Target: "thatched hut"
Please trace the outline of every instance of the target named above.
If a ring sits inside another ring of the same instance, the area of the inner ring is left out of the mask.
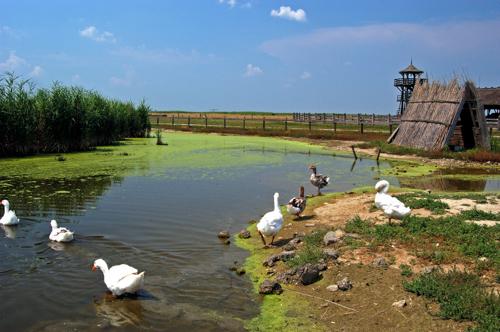
[[[448,147],[453,151],[467,149],[475,147],[490,148],[488,132],[486,126],[483,107],[478,97],[477,91],[473,83],[469,81],[462,84],[455,79],[448,83],[432,82],[417,83],[407,107],[401,119],[400,125],[389,139],[389,142],[398,145],[429,150],[438,150]]]

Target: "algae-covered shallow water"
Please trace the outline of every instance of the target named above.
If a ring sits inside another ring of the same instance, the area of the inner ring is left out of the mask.
[[[280,191],[282,204],[296,193],[299,185],[305,185],[307,193],[315,191],[308,181],[308,164],[317,163],[319,172],[331,175],[331,184],[325,191],[345,191],[355,187],[374,184],[382,171],[391,165],[364,159],[353,166],[351,158],[332,154],[320,148],[301,143],[268,138],[167,133],[168,146],[156,146],[154,138],[129,140],[119,145],[85,153],[67,154],[64,161],[54,155],[1,160],[0,196],[8,199],[22,222],[18,227],[4,227],[0,232],[0,313],[0,331],[19,330],[40,330],[53,331],[114,329],[178,331],[238,331],[243,329],[243,321],[258,314],[260,298],[253,293],[250,281],[228,270],[234,261],[243,262],[247,252],[235,247],[221,244],[215,234],[224,228],[234,233],[245,227],[248,221],[272,209],[272,193]],[[90,272],[90,265],[98,257],[104,258],[110,265],[126,263],[146,272],[145,288],[137,298],[113,299],[107,296],[101,272]],[[76,231],[76,241],[66,245],[49,243],[49,222],[54,217],[61,225]],[[397,185],[397,178],[389,178]]]

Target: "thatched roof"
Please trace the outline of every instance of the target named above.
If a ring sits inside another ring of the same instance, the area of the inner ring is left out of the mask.
[[[478,92],[481,103],[486,107],[484,108],[500,108],[500,87],[489,87],[485,88],[477,88]]]
[[[429,83],[427,82],[417,83],[407,107],[401,119],[401,123],[397,132],[389,139],[395,144],[404,146],[424,149],[429,150],[436,150],[441,149],[446,146],[451,136],[466,101],[477,99],[477,92],[472,82],[467,82],[463,85],[459,84],[458,80],[453,80],[446,84],[435,82]],[[483,146],[483,141],[476,144]],[[484,117],[482,110],[480,114]]]
[[[423,72],[423,71],[415,67],[411,62],[407,67],[399,72],[401,74],[407,73],[418,74],[422,74]]]

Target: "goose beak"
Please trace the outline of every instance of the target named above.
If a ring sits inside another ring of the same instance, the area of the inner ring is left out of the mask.
[[[91,267],[92,272],[93,271],[96,271],[96,266],[93,264]]]

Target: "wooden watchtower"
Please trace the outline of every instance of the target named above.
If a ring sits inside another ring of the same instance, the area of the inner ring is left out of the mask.
[[[399,72],[401,74],[401,78],[396,78],[394,81],[394,85],[400,92],[397,98],[398,106],[397,114],[402,115],[405,110],[414,88],[418,80],[421,84],[422,83],[427,80],[420,77],[424,72],[413,65],[411,60],[411,64],[404,69]]]

